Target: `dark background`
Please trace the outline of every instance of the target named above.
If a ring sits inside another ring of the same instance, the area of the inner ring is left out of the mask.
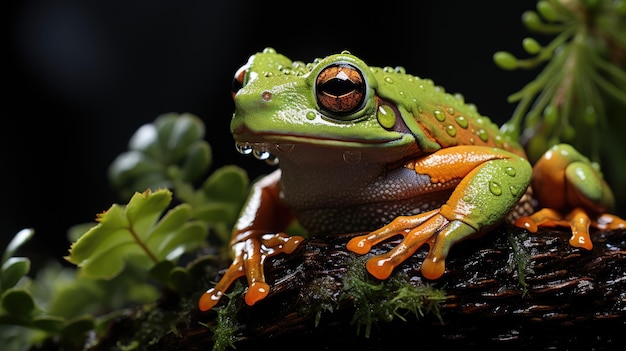
[[[107,168],[116,156],[126,150],[127,141],[138,127],[167,112],[190,112],[203,119],[214,155],[213,167],[235,163],[247,169],[252,177],[270,170],[254,160],[237,154],[228,128],[233,108],[230,92],[233,73],[250,55],[269,45],[292,59],[306,61],[347,49],[374,66],[404,66],[409,73],[430,78],[450,92],[461,92],[467,101],[477,104],[481,113],[500,123],[509,118],[515,106],[505,99],[534,77],[535,72],[502,71],[491,61],[494,51],[505,50],[521,55],[521,39],[529,34],[520,21],[522,11],[535,8],[535,1],[435,1],[331,2],[209,1],[22,0],[13,2],[5,12],[5,66],[0,153],[2,197],[0,213],[0,249],[22,228],[30,227],[36,230],[35,237],[20,254],[43,259],[50,257],[60,260],[70,246],[65,233],[71,225],[91,221],[114,202],[126,203],[127,199],[118,199],[107,182]]]

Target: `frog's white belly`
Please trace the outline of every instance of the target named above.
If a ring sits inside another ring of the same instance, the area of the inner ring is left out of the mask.
[[[369,164],[365,161],[355,165],[345,164],[331,167],[318,166],[308,168],[281,160],[281,199],[294,213],[302,226],[314,235],[358,232],[375,230],[400,215],[412,215],[440,207],[448,198],[457,182],[447,182],[444,189],[439,183],[432,183],[429,176],[418,174],[413,170],[401,166],[389,170],[385,164]]]

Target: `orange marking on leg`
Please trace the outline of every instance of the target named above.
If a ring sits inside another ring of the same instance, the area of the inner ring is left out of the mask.
[[[593,246],[589,233],[589,228],[591,222],[588,215],[582,208],[576,208],[570,212],[567,217],[569,223],[572,230],[572,236],[569,241],[570,245],[574,247],[581,247],[590,250],[594,247]]]

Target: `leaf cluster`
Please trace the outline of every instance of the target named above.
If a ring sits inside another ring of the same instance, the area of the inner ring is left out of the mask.
[[[30,270],[30,260],[25,257],[15,256],[18,250],[22,246],[34,236],[34,230],[28,228],[20,231],[14,236],[4,251],[0,273],[0,349],[7,350],[17,350],[22,349],[33,343],[34,340],[42,340],[48,335],[52,334],[57,336],[59,342],[69,347],[76,347],[83,343],[83,336],[86,332],[95,328],[96,322],[92,316],[77,314],[62,315],[61,311],[51,303],[47,312],[38,299],[37,288],[37,282],[33,282],[27,275]],[[53,288],[46,293],[58,292],[60,290]]]
[[[204,248],[215,255],[225,253],[230,231],[247,195],[249,182],[246,172],[235,166],[226,166],[216,169],[201,180],[211,166],[211,148],[204,138],[204,124],[194,115],[169,113],[157,117],[155,121],[139,128],[129,142],[129,150],[114,160],[109,169],[109,177],[114,188],[129,199],[125,204],[115,204],[96,216],[96,222],[80,224],[70,229],[70,237],[73,242],[65,259],[77,268],[63,268],[58,264],[52,263],[38,273],[35,279],[29,279],[30,259],[14,256],[18,248],[33,236],[34,231],[26,229],[18,233],[5,251],[0,279],[0,323],[1,349],[17,350],[52,339],[63,348],[82,349],[88,332],[102,333],[106,324],[129,306],[153,302],[162,294],[158,291],[163,288],[179,294],[190,292],[206,273],[205,267],[211,260],[211,255],[194,258],[185,256]]]
[[[626,0],[539,0],[536,4],[536,11],[530,10],[522,13],[522,21],[528,30],[549,41],[543,46],[536,38],[528,37],[522,41],[522,47],[530,57],[519,58],[506,51],[497,51],[493,58],[496,64],[506,70],[542,68],[536,77],[517,92],[509,96],[509,101],[517,103],[511,119],[503,125],[502,130],[525,144],[530,160],[534,162],[550,147],[561,142],[569,143],[593,161],[608,167],[607,178],[620,199],[626,197],[626,185],[616,176],[626,171],[625,155],[626,141],[620,134],[626,127],[626,120],[623,116],[626,109]]]

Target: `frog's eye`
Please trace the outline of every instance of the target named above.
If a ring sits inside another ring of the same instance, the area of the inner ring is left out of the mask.
[[[366,89],[365,79],[361,71],[352,65],[347,63],[337,63],[328,66],[321,71],[317,77],[316,82],[316,96],[319,106],[332,114],[339,115],[346,115],[351,114],[359,110],[363,107],[366,95]]]
[[[234,98],[238,91],[244,86],[244,82],[246,74],[246,72],[249,66],[248,65],[244,65],[238,69],[235,74],[232,82],[231,91],[233,98]]]

